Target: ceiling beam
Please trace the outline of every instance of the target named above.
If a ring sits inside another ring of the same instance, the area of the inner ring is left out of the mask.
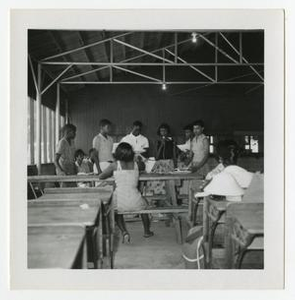
[[[122,81],[114,82],[116,81],[111,82],[107,81],[99,81],[101,82],[91,81],[84,82],[78,81],[67,81],[65,82],[60,82],[60,84],[65,84],[63,85],[70,84],[91,84],[95,85],[108,84],[162,84],[162,81],[158,82],[154,81]],[[241,81],[237,82],[233,81],[218,81],[220,82],[209,83],[212,84],[224,84],[228,85],[237,84],[256,84],[263,85],[264,83],[265,82],[255,81]],[[168,85],[179,85],[192,84],[190,85],[199,84],[208,84],[208,81],[204,82],[205,81],[172,81],[170,82],[164,82]]]
[[[107,42],[114,38],[117,38],[125,36],[130,34],[133,32],[129,32],[122,34],[118,35],[92,43],[87,45],[70,50],[61,52],[61,53],[51,56],[45,58],[40,61],[46,61],[55,58],[67,55],[72,53],[78,51],[91,47]]]
[[[243,62],[248,63],[249,63],[242,55],[234,46],[220,31],[220,34],[222,37],[233,50],[239,55]],[[262,80],[264,80],[264,79],[257,71],[253,66],[249,65],[249,66],[256,75]]]
[[[145,63],[120,62],[115,62],[111,63],[107,62],[81,62],[69,61],[67,62],[43,62],[40,64],[45,65],[89,65],[112,66],[116,65],[121,66],[163,66],[164,64],[163,62]],[[231,63],[214,63],[216,62],[208,63],[191,63],[193,62],[185,63],[175,63],[171,61],[170,62],[169,64],[165,63],[166,66],[173,66],[177,67],[188,66],[231,66],[235,67],[244,66],[264,66],[264,63],[257,62],[251,63],[237,63],[239,64]],[[134,58],[131,59],[134,60]]]
[[[84,52],[86,57],[89,62],[94,60],[94,58],[92,54],[92,52],[91,54],[88,48],[84,48],[83,51]],[[77,31],[77,34],[81,44],[84,46],[85,44],[85,39],[83,33],[79,31]],[[97,80],[101,80],[100,79],[97,74],[96,72],[93,72]],[[92,65],[90,65],[90,66],[92,70],[94,69]]]
[[[183,63],[187,64],[191,69],[195,70],[195,71],[208,79],[213,82],[215,81],[212,77],[208,76],[208,75],[197,68],[188,64],[188,62],[183,59],[179,56],[176,57],[176,58]],[[175,57],[175,54],[171,51],[167,49],[165,49],[168,53]]]

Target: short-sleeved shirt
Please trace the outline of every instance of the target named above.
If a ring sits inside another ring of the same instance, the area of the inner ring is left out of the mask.
[[[59,161],[60,167],[64,170],[66,174],[73,175],[76,173],[75,166],[75,161],[74,157],[76,148],[73,140],[70,145],[66,138],[62,138],[58,143],[56,153],[60,155]],[[59,170],[57,170],[57,175],[59,172]]]
[[[110,162],[114,160],[112,153],[113,147],[113,141],[112,137],[108,136],[106,137],[99,133],[98,135],[94,137],[93,142],[93,148],[95,148],[98,152],[98,157],[100,162]]]
[[[146,148],[149,148],[149,143],[147,138],[140,134],[137,136],[136,136],[131,133],[127,135],[121,140],[121,142],[125,142],[130,144],[135,152],[141,152],[145,151]]]
[[[194,155],[193,156],[193,163],[197,163],[201,162],[204,158],[209,152],[209,145],[207,137],[203,134],[199,135],[201,136],[195,137],[194,137],[191,143],[191,148]]]

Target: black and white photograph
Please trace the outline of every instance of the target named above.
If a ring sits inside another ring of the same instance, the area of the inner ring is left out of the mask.
[[[11,142],[15,157],[22,156],[23,162],[12,160],[11,213],[11,282],[17,287],[42,289],[65,288],[81,289],[112,288],[189,289],[214,288],[280,287],[283,283],[284,240],[283,151],[283,32],[281,11],[184,11],[131,12],[73,11],[15,11],[12,16],[11,62],[12,66],[11,114],[14,138]]]
[[[186,31],[124,31],[28,30],[28,189],[28,268],[198,269],[263,269],[264,238],[263,215],[264,136],[264,30],[200,30],[193,28]]]

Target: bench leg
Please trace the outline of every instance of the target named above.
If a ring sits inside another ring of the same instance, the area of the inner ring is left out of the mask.
[[[178,244],[182,244],[183,243],[182,228],[182,224],[181,220],[182,221],[180,216],[174,216],[174,221],[176,233],[177,242]]]

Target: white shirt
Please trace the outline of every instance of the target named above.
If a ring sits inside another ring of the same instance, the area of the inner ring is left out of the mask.
[[[122,138],[121,142],[124,142],[129,143],[132,147],[134,152],[142,152],[146,151],[145,148],[149,148],[149,143],[147,138],[140,134],[137,136],[135,136],[131,133]]]

